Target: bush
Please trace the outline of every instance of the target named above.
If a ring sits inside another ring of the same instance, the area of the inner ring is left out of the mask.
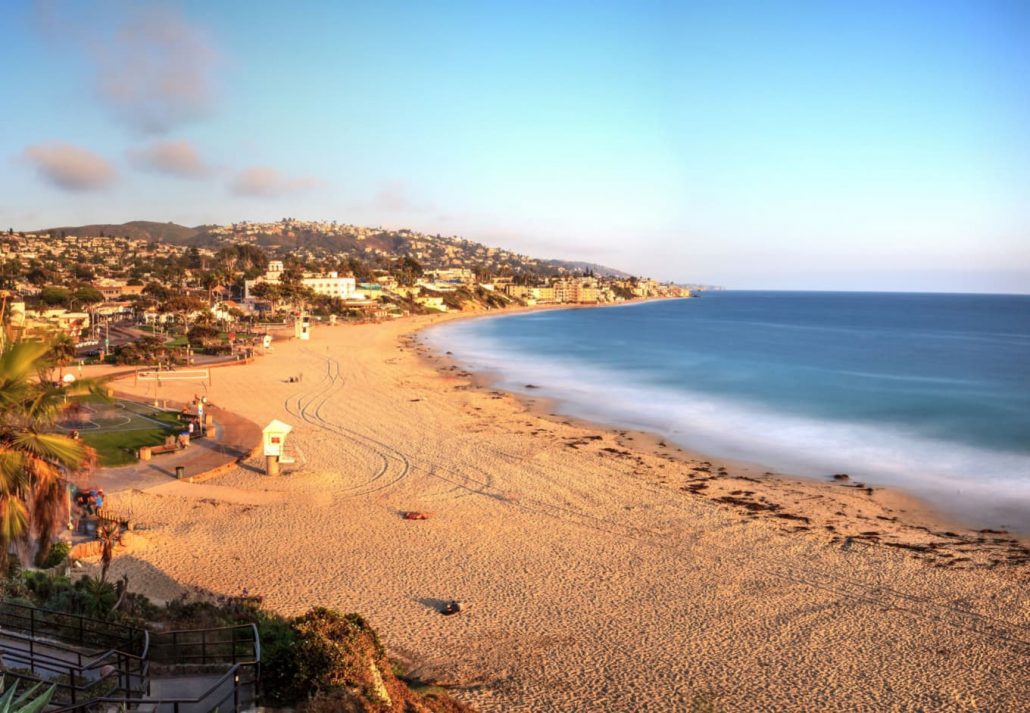
[[[376,662],[385,662],[385,652],[375,633],[358,614],[343,615],[333,610],[317,607],[293,621],[296,634],[296,662],[298,679],[316,691],[330,691],[341,688],[359,690],[364,698],[373,701],[384,700],[382,679],[376,680]]]
[[[217,339],[220,333],[219,329],[215,327],[206,325],[194,325],[189,330],[187,337],[189,344],[195,348],[204,346]]]
[[[222,356],[231,354],[233,350],[232,345],[225,343],[227,344],[211,344],[205,347],[204,348],[204,352],[210,355],[218,356]]]
[[[44,569],[55,567],[65,561],[71,549],[71,543],[63,540],[59,540],[53,544],[47,557],[41,566]]]
[[[262,648],[262,696],[264,704],[275,705],[291,705],[307,696],[307,690],[298,679],[297,658],[297,637],[291,621],[270,613],[257,622]]]

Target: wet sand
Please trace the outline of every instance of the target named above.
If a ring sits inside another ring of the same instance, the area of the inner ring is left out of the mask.
[[[393,654],[482,710],[679,711],[710,704],[725,710],[1018,710],[1027,700],[1030,607],[1025,544],[1007,533],[969,531],[941,522],[908,497],[842,480],[823,483],[775,476],[754,465],[714,461],[643,435],[539,414],[512,396],[475,383],[458,367],[427,353],[413,333],[439,317],[315,330],[312,342],[277,342],[273,353],[246,367],[219,369],[207,394],[214,405],[264,423],[275,417],[293,424],[299,464],[277,479],[263,476],[258,459],[204,484],[112,494],[112,506],[130,510],[142,528],[112,565],[113,576],[129,575],[131,588],[167,600],[195,587],[214,594],[259,593],[269,607],[292,615],[317,604],[363,613],[378,630]],[[161,398],[187,400],[198,388],[182,381],[161,385]],[[442,617],[436,609],[450,598],[469,604],[459,616]],[[404,520],[407,510],[429,513],[428,520]],[[153,384],[135,389],[152,398]]]

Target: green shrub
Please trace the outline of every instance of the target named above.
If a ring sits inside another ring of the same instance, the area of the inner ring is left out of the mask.
[[[333,610],[317,607],[293,621],[296,634],[296,661],[298,681],[316,691],[329,691],[340,688],[359,690],[366,699],[374,701],[381,698],[369,667],[370,662],[385,662],[385,652],[375,633],[358,614],[343,615]]]
[[[291,622],[277,615],[269,614],[257,622],[262,648],[262,693],[263,703],[270,705],[291,705],[305,698],[308,690],[299,679],[297,664],[297,635]]]
[[[55,567],[65,561],[71,549],[71,543],[63,540],[59,540],[53,544],[46,559],[42,564],[42,568],[46,569]]]

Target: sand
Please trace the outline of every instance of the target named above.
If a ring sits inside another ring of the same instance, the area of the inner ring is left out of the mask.
[[[318,604],[361,613],[377,628],[391,652],[427,679],[451,686],[455,695],[484,711],[870,710],[991,711],[1026,709],[1030,645],[1027,550],[1008,534],[949,529],[904,495],[837,482],[813,482],[767,475],[758,465],[716,462],[639,435],[537,414],[512,396],[476,385],[454,365],[431,359],[412,333],[438,318],[412,318],[384,324],[315,328],[312,342],[276,342],[274,352],[245,367],[218,369],[207,393],[211,403],[262,423],[277,418],[293,424],[299,464],[275,479],[261,475],[259,458],[202,485],[179,483],[110,495],[113,507],[130,509],[142,529],[112,565],[113,576],[129,575],[130,588],[164,600],[183,594],[258,594],[274,610],[293,615]],[[163,398],[187,399],[199,390],[192,383],[162,385]],[[451,598],[469,605],[461,614],[444,618],[437,608]],[[429,513],[428,520],[404,520],[407,510]],[[153,397],[152,384],[135,391]]]

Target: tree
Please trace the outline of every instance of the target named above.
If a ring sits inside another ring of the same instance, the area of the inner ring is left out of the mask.
[[[104,301],[103,294],[97,289],[90,285],[84,285],[76,288],[71,294],[69,304],[86,305],[95,304]]]
[[[120,526],[116,523],[107,523],[98,528],[97,533],[97,538],[101,545],[101,575],[99,579],[100,583],[105,583],[108,571],[113,558],[113,554],[115,546],[120,543],[121,535]]]
[[[162,311],[166,313],[171,313],[180,318],[184,327],[184,333],[188,331],[189,327],[189,320],[191,315],[196,312],[205,311],[207,306],[201,299],[185,294],[175,294],[166,299],[161,307]]]
[[[72,272],[75,278],[79,280],[89,281],[95,279],[95,274],[92,269],[81,263],[74,266]],[[98,255],[92,258],[95,263],[97,258],[103,258]]]
[[[48,270],[37,264],[32,266],[26,273],[25,277],[28,282],[34,286],[41,287],[51,282],[54,276],[52,271]]]
[[[225,275],[217,270],[209,270],[201,274],[200,279],[200,284],[207,292],[207,304],[213,304],[212,296],[214,292],[214,287],[219,287],[227,281]]]
[[[263,282],[259,282],[252,287],[250,291],[256,298],[268,300],[271,303],[273,311],[277,304],[282,298],[282,293],[281,286],[275,283]]]
[[[162,284],[157,282],[151,282],[146,285],[142,291],[143,294],[159,302],[168,299],[170,295],[170,290]]]
[[[267,269],[268,257],[266,253],[256,246],[248,244],[235,244],[221,249],[216,255],[216,259],[228,275],[235,276],[239,271],[251,279],[261,274]]]
[[[51,348],[50,352],[51,362],[61,367],[69,365],[75,357],[76,351],[76,345],[73,339],[68,335],[63,333],[56,336],[51,343]]]
[[[40,298],[43,303],[50,306],[66,306],[70,303],[71,297],[71,292],[67,288],[55,286],[47,286],[42,289],[40,293]]]
[[[346,260],[346,266],[345,271],[349,271],[354,277],[357,282],[370,282],[374,277],[370,269],[364,265],[359,259],[353,256],[349,256]]]
[[[422,266],[413,258],[409,256],[405,256],[397,262],[395,269],[395,277],[401,285],[409,286],[414,285],[418,278],[424,274]]]
[[[65,406],[67,388],[38,377],[51,364],[51,347],[47,344],[32,342],[13,342],[0,353],[0,571],[5,571],[7,554],[12,543],[36,533],[43,557],[49,554],[49,544],[56,529],[66,518],[65,481],[70,475],[89,469],[95,460],[95,453],[82,442],[52,431],[54,423]],[[82,389],[95,385],[84,381]]]

